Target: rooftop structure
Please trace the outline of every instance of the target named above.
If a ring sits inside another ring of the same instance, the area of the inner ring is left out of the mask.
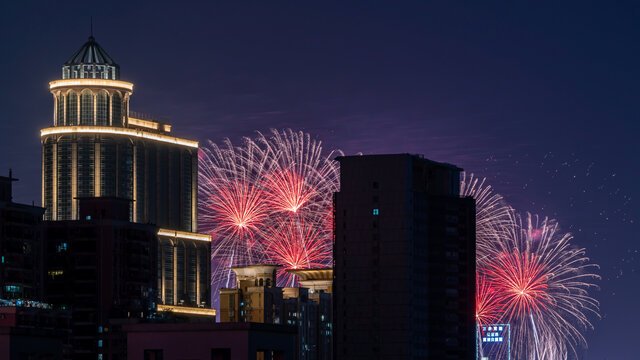
[[[95,40],[93,36],[90,36],[85,44],[73,54],[73,56],[66,61],[62,69],[62,79],[82,79],[86,78],[119,80],[119,70],[119,66]]]

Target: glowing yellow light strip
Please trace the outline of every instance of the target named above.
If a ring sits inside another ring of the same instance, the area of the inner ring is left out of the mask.
[[[210,235],[194,233],[190,232],[181,231],[166,229],[159,229],[157,235],[160,236],[176,237],[176,238],[196,240],[211,242],[211,237]]]
[[[170,311],[174,313],[179,313],[197,315],[216,316],[216,310],[207,308],[187,307],[178,306],[164,305],[157,305],[157,311],[162,312]]]
[[[156,129],[156,131],[159,127],[159,124],[156,122],[145,120],[133,118],[129,117],[128,124],[147,128]]]
[[[57,134],[82,133],[98,133],[133,136],[148,139],[169,143],[198,148],[198,142],[190,140],[178,138],[160,134],[146,132],[146,131],[136,129],[113,127],[89,126],[66,126],[64,127],[54,127],[46,128],[41,130],[41,137]]]
[[[63,80],[57,80],[49,82],[51,91],[57,88],[64,87],[89,86],[121,88],[129,91],[133,91],[133,84],[131,83],[117,80],[97,79],[67,79]]]

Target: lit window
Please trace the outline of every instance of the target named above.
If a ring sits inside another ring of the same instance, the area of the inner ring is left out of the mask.
[[[91,220],[91,216],[89,215],[87,215],[86,218],[86,220]]]
[[[57,246],[57,252],[60,252],[67,251],[67,243],[62,243]]]
[[[98,340],[98,347],[102,347],[103,345],[103,340]]]
[[[373,209],[373,215],[379,215],[379,209],[375,208],[377,209]]]

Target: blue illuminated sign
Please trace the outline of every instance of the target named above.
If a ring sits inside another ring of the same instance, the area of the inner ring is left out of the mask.
[[[482,343],[501,343],[506,339],[503,335],[503,331],[505,331],[505,327],[502,325],[495,325],[491,326],[482,326]]]

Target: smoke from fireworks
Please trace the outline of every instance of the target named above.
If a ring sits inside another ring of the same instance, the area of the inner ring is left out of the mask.
[[[201,149],[199,167],[200,209],[202,229],[212,234],[212,287],[216,292],[219,287],[232,287],[234,279],[229,267],[263,263],[272,263],[280,265],[285,269],[331,266],[332,216],[332,194],[338,190],[339,172],[335,157],[343,154],[340,150],[323,153],[321,141],[312,140],[309,134],[290,130],[278,131],[273,129],[266,135],[259,132],[255,138],[244,138],[241,146],[235,146],[227,139],[222,147],[210,141],[209,146]],[[279,271],[278,285],[293,285],[293,276],[283,271]]]
[[[528,214],[523,217],[514,213],[491,188],[472,176],[463,178],[461,186],[463,196],[475,196],[477,203],[477,277],[477,314],[485,314],[487,308],[500,311],[492,321],[511,324],[512,332],[511,352],[514,358],[527,360],[566,359],[571,356],[576,356],[576,346],[587,346],[582,331],[593,327],[589,320],[589,314],[598,317],[598,302],[590,296],[588,290],[596,287],[593,282],[600,278],[592,272],[598,265],[590,264],[584,249],[571,245],[572,235],[560,232],[557,221]],[[487,318],[478,318],[479,326],[487,322]]]

